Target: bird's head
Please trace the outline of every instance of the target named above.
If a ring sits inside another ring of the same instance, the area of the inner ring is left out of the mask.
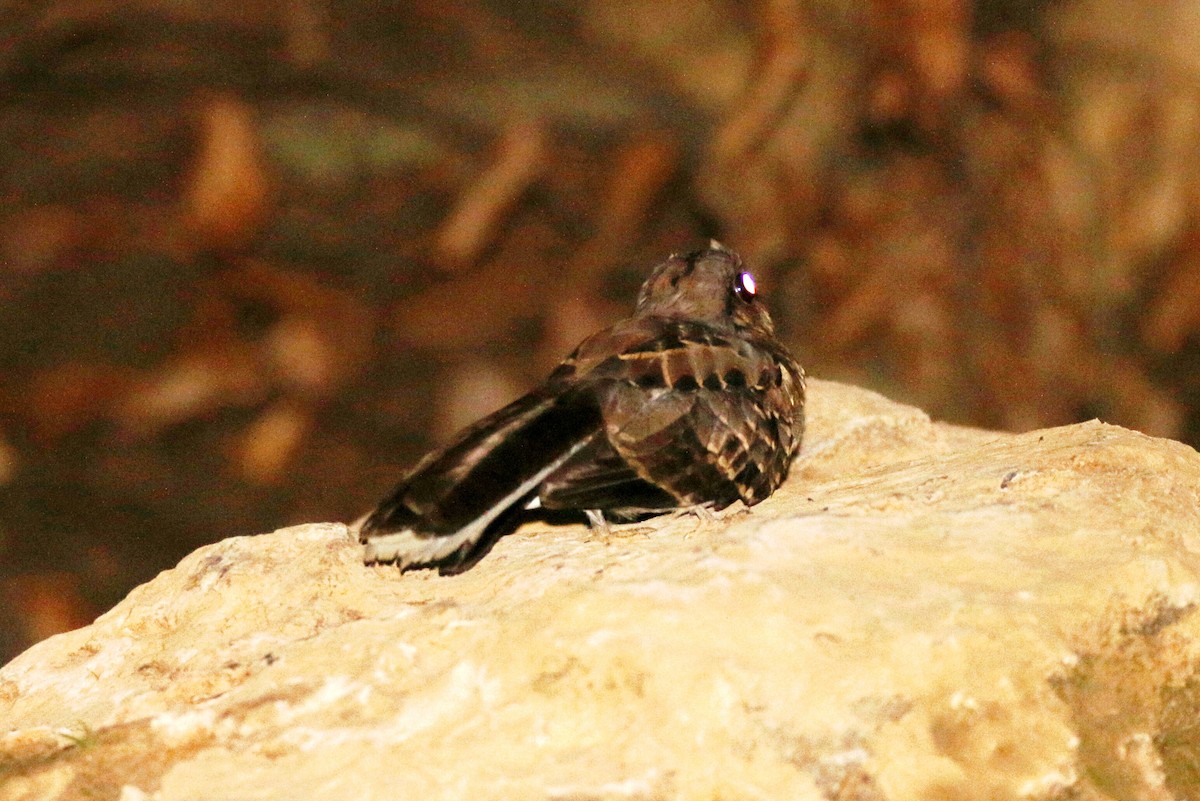
[[[758,293],[754,277],[744,269],[740,256],[713,240],[709,248],[684,255],[673,255],[655,268],[640,290],[635,311],[638,316],[655,316],[695,320],[718,327],[770,336],[774,333],[772,320]]]

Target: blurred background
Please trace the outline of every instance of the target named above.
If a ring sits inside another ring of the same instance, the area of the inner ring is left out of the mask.
[[[531,386],[586,334],[628,313],[638,284],[656,261],[716,237],[741,252],[758,276],[779,327],[811,374],[871,387],[949,421],[1021,431],[1098,417],[1152,434],[1200,442],[1200,0],[872,0],[375,0],[0,0],[0,662],[42,637],[85,623],[200,544],[304,521],[352,519],[370,508],[423,451]]]

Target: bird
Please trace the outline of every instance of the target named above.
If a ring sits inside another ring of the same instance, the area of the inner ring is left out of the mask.
[[[714,240],[707,248],[669,258],[655,267],[639,291],[633,315],[585,339],[544,381],[527,394],[461,431],[446,445],[423,457],[361,524],[358,534],[366,564],[391,563],[405,569],[436,567],[443,574],[462,572],[475,564],[532,509],[583,512],[592,523],[637,519],[678,509],[721,510],[740,500],[748,507],[765,500],[783,482],[800,447],[805,427],[805,373],[777,336],[752,274],[736,253]]]

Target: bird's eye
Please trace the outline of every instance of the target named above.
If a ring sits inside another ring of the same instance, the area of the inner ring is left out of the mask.
[[[741,272],[735,280],[734,292],[737,297],[744,302],[749,303],[754,299],[757,289],[755,280],[751,273],[747,272]]]

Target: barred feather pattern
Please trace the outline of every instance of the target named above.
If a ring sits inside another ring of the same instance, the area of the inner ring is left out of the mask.
[[[450,573],[469,567],[531,507],[558,510],[593,510],[618,519],[701,505],[720,510],[739,500],[750,507],[767,498],[785,479],[804,433],[805,377],[802,369],[775,336],[771,320],[735,253],[715,244],[711,249],[666,260],[646,281],[633,316],[587,339],[535,390],[473,425],[418,463],[360,527],[365,562],[392,562],[402,567],[437,566]]]

